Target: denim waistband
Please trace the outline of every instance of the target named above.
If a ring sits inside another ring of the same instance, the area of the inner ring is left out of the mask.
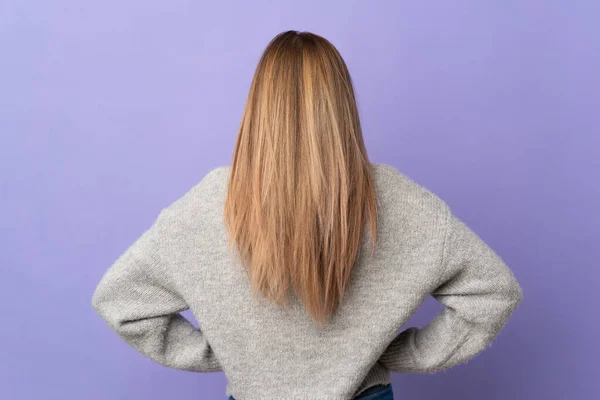
[[[353,400],[359,400],[363,399],[368,400],[366,398],[377,393],[382,392],[391,388],[391,383],[387,383],[389,384],[377,384],[368,388],[360,393],[359,396],[353,398]],[[234,396],[230,396],[229,395],[228,400],[235,400]]]
[[[377,384],[370,387],[360,393],[357,397],[353,398],[353,400],[357,400],[369,398],[370,396],[387,390],[391,390],[391,383],[387,383],[389,384]]]

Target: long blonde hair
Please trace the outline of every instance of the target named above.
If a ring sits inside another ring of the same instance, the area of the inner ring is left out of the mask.
[[[323,37],[308,32],[286,31],[277,35],[264,50],[254,74],[237,137],[229,175],[224,217],[227,226],[230,253],[235,247],[248,274],[254,296],[258,294],[286,306],[288,290],[292,288],[316,322],[324,324],[334,312],[348,287],[351,271],[360,251],[362,234],[369,219],[372,247],[374,252],[377,227],[377,203],[373,172],[364,145],[352,81],[345,63],[336,48]]]

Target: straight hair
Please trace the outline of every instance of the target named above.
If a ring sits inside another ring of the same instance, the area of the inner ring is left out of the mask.
[[[373,253],[375,248],[377,225],[377,201],[372,165],[369,161],[363,139],[353,85],[347,66],[336,48],[325,38],[309,32],[285,31],[274,37],[264,51],[255,70],[238,132],[229,174],[224,216],[227,228],[230,254],[236,249],[249,278],[253,295],[259,294],[281,305],[287,305],[290,287],[298,297],[315,322],[325,324],[335,311],[350,283],[351,271],[360,253],[362,236],[369,221]]]

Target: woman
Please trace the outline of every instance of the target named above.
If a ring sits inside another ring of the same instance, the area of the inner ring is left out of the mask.
[[[325,39],[312,33],[289,31],[277,35],[265,49],[254,76],[241,123],[231,166],[217,166],[189,191],[161,211],[150,228],[120,256],[102,278],[93,295],[92,306],[121,338],[142,354],[163,365],[176,369],[204,372],[223,371],[227,378],[226,396],[233,400],[296,399],[393,399],[390,372],[435,372],[468,361],[489,345],[522,299],[523,293],[514,275],[495,252],[451,212],[446,202],[389,165],[370,163],[365,149],[350,75],[338,51]],[[401,329],[429,294],[445,306],[427,326]],[[196,329],[180,312],[190,308],[201,327]]]

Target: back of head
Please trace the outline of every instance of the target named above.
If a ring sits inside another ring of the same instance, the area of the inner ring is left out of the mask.
[[[287,31],[276,36],[265,49],[254,74],[236,141],[230,172],[224,214],[229,236],[230,251],[236,247],[248,274],[254,294],[258,293],[281,304],[287,304],[287,295],[291,287],[315,320],[323,324],[335,310],[348,286],[351,269],[357,260],[367,219],[370,223],[371,240],[374,247],[377,219],[377,204],[373,172],[364,145],[352,82],[346,65],[336,48],[326,39],[308,32]]]

